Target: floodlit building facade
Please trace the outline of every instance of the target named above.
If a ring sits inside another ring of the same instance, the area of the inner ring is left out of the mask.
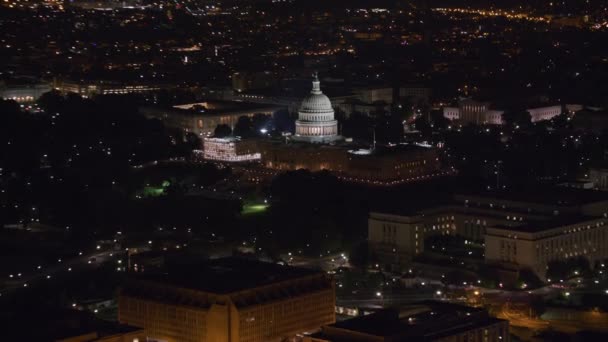
[[[554,117],[562,114],[562,106],[557,105],[555,106],[549,106],[545,107],[533,108],[526,110],[530,113],[532,122],[537,122],[545,120],[550,120]]]
[[[259,145],[261,154],[261,163],[264,168],[278,172],[291,170],[306,169],[313,171],[327,170],[346,181],[379,185],[390,185],[420,181],[449,174],[448,170],[442,170],[436,148],[410,145],[384,149],[371,150],[365,149],[352,150],[349,145],[324,145],[301,143],[286,144],[272,141],[261,141]]]
[[[244,140],[234,137],[227,137],[225,138],[205,138],[203,141],[203,158],[206,160],[228,162],[248,162],[259,161],[261,156],[255,142],[250,140]]]
[[[490,102],[480,102],[470,99],[464,99],[459,102],[457,107],[443,107],[443,116],[450,120],[456,120],[465,123],[483,124],[500,125],[504,123],[503,118],[504,111],[500,110],[494,110],[490,109]]]
[[[143,276],[129,280],[121,289],[119,297],[119,321],[143,328],[149,341],[186,342],[263,342],[282,341],[302,333],[314,331],[324,324],[332,324],[335,320],[335,284],[331,277],[321,272],[247,260],[226,258],[213,260],[198,269],[162,275]]]
[[[334,116],[334,111],[331,102],[327,96],[322,93],[320,86],[320,82],[316,74],[314,76],[312,89],[309,95],[303,100],[298,113],[298,119],[295,123],[295,134],[293,137],[294,140],[311,143],[327,143],[342,139],[338,134],[338,123]]]

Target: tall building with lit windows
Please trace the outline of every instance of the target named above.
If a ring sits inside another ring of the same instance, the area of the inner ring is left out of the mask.
[[[211,261],[195,269],[171,271],[161,274],[142,274],[128,280],[122,287],[119,294],[119,321],[144,329],[148,341],[187,342],[262,342],[283,341],[299,334],[318,330],[321,326],[335,322],[335,285],[333,279],[323,272],[249,260],[233,258],[224,258]]]

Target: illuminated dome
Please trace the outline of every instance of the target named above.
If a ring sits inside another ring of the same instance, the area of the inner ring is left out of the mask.
[[[320,91],[320,81],[316,77],[313,81],[313,88],[310,95],[303,100],[299,112],[302,113],[334,113],[332,105],[330,99]]]
[[[334,111],[330,100],[327,96],[323,94],[320,88],[320,82],[316,74],[313,75],[312,89],[309,95],[303,100],[299,110],[298,120],[296,122],[296,133],[293,138],[294,140],[318,143],[324,143],[339,140],[337,122],[334,117]]]

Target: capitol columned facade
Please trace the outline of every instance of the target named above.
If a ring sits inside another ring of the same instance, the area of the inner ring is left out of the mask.
[[[320,88],[320,81],[315,73],[310,94],[303,100],[298,113],[298,120],[296,120],[296,131],[293,140],[314,143],[327,143],[342,139],[338,134],[338,124],[334,117],[334,111],[331,102],[327,96],[323,94]]]

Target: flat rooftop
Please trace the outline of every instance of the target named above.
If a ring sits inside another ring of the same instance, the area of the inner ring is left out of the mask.
[[[567,206],[575,206],[604,201],[608,201],[608,194],[600,191],[570,188],[560,187],[537,187],[535,188],[503,191],[487,190],[475,190],[467,189],[466,191],[458,192],[457,195],[465,197],[469,196],[474,197],[480,197],[517,202],[542,204],[546,205]]]
[[[328,337],[333,341],[349,341],[348,337],[337,338],[331,335],[333,328],[371,335],[390,339],[392,341],[425,341],[453,335],[470,330],[499,323],[505,321],[489,316],[486,310],[459,305],[432,301],[426,301],[406,306],[400,309],[387,309],[372,314],[343,321],[324,327],[318,337]]]
[[[228,258],[213,259],[198,265],[189,265],[183,268],[175,268],[163,274],[144,274],[136,278],[151,281],[217,294],[227,294],[260,287],[272,284],[322,273],[321,271],[282,265],[243,258],[227,257]]]
[[[282,106],[264,104],[249,102],[236,101],[214,100],[207,100],[209,101],[204,101],[186,104],[174,105],[173,108],[177,109],[190,110],[194,110],[197,108],[201,108],[207,111],[234,111],[251,109],[264,108],[282,108]]]
[[[332,142],[331,144],[318,144],[291,140],[287,143],[282,139],[262,139],[261,142],[279,147],[315,150],[338,149],[344,150],[349,153],[349,155],[362,157],[387,156],[396,155],[404,152],[417,151],[426,151],[434,148],[418,144],[402,144],[391,146],[384,146],[378,145],[375,150],[371,150],[369,145],[362,142],[354,142],[345,140]]]
[[[515,226],[497,225],[492,227],[502,229],[520,232],[534,233],[561,227],[579,224],[589,221],[600,219],[602,217],[597,217],[581,215],[563,215],[547,220],[535,220],[526,222],[520,225]]]
[[[92,314],[88,312],[68,309],[49,309],[36,307],[29,310],[23,308],[18,312],[12,312],[8,313],[0,312],[0,318],[5,325],[2,333],[4,337],[2,340],[11,340],[49,342],[80,336],[85,334],[96,333],[100,338],[139,331],[142,329],[136,327],[105,321],[97,318]]]
[[[207,116],[224,115],[233,113],[237,114],[241,112],[261,111],[277,111],[286,107],[283,106],[246,102],[234,101],[212,100],[178,105],[169,107],[155,106],[144,106],[140,107],[144,113],[151,113],[167,111],[180,115],[203,115]]]
[[[312,78],[305,77],[303,78],[284,79],[282,83],[283,85],[267,89],[255,90],[249,90],[241,93],[245,95],[254,95],[272,97],[277,97],[288,98],[300,101],[310,94]],[[321,78],[321,89],[325,95],[331,98],[354,96],[353,92],[341,85],[330,82],[326,79]]]

